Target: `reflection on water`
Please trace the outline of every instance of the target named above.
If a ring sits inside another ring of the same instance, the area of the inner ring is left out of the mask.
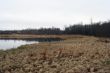
[[[38,43],[38,41],[31,41],[19,40],[0,40],[0,49],[7,50],[5,49],[15,48],[20,47],[18,46],[29,44]]]
[[[34,39],[36,38],[31,39],[27,39],[29,38],[20,40],[14,39],[8,39],[4,38],[6,39],[0,39],[0,49],[5,50],[13,48],[16,48],[22,45],[30,44],[42,42],[49,42],[56,41],[60,41],[62,39],[56,38],[40,38]]]

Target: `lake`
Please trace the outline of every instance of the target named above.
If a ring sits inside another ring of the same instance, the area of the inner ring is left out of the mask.
[[[43,42],[47,42],[58,41],[62,39],[49,38],[48,39],[44,38],[40,38],[34,39],[36,38],[32,39],[24,39],[20,40],[16,39],[0,39],[0,50],[5,50],[13,48],[16,48],[23,45],[36,43]]]

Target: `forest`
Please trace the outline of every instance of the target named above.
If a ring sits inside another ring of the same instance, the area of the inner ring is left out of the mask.
[[[66,35],[64,34],[69,35],[86,35],[99,36],[106,37],[110,37],[110,21],[106,21],[104,22],[100,22],[88,24],[83,24],[85,25],[81,24],[75,24],[74,26],[74,24],[64,28],[64,30],[62,30],[59,28],[53,28],[55,27],[51,28],[45,28],[35,29],[31,29],[17,30],[0,30],[0,34],[30,34],[45,35],[62,35],[62,34]]]

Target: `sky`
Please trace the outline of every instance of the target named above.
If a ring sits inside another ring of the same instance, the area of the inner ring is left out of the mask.
[[[49,27],[58,27],[62,29],[66,26],[83,22],[85,24],[90,23],[90,22],[92,18],[93,22],[105,21],[110,20],[110,0],[0,0],[0,30],[17,30],[21,29],[34,28],[34,29],[44,27],[48,28]]]

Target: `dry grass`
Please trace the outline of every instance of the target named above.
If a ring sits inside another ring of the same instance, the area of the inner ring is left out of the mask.
[[[20,48],[4,51],[0,51],[0,73],[110,73],[110,43],[105,41],[110,39],[105,39],[104,37],[102,42],[102,38],[91,37],[81,36],[83,37],[79,36],[82,38],[76,37],[72,37],[64,41],[49,43],[44,43],[28,45],[19,47]]]
[[[26,34],[25,35],[21,34],[23,35],[17,34],[13,34],[9,35],[7,34],[4,34],[0,35],[1,40],[2,38],[6,38],[13,39],[14,38],[15,39],[19,39],[32,38],[55,38],[68,39],[69,38],[70,39],[74,37],[75,38],[82,38],[82,36],[78,35],[70,35],[72,36],[66,35],[32,35],[28,34],[30,35]]]

